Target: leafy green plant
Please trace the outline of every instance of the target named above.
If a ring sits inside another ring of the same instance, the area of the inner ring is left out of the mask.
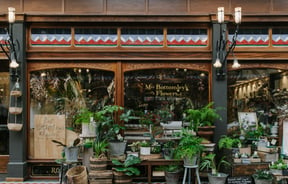
[[[151,142],[144,140],[140,142],[140,147],[150,147],[151,146]]]
[[[182,169],[182,165],[165,165],[163,168],[164,171],[169,172],[177,172],[181,170]]]
[[[128,155],[124,162],[118,161],[120,160],[113,159],[112,162],[114,164],[113,169],[114,170],[118,172],[122,172],[126,175],[129,176],[138,175],[140,174],[140,170],[136,167],[133,166],[142,162],[140,158],[133,155]]]
[[[225,165],[230,166],[230,163],[224,159],[226,158],[224,157],[222,157],[217,164],[216,159],[216,154],[212,153],[209,153],[209,154],[202,158],[201,160],[200,167],[199,165],[200,170],[209,169],[213,170],[211,174],[217,176],[219,175],[219,171],[222,165]]]
[[[96,158],[100,158],[106,155],[106,154],[108,150],[108,143],[104,140],[102,141],[96,141],[93,143],[94,157]]]
[[[193,134],[192,134],[191,130],[187,129],[188,128],[183,128],[179,134],[180,138],[178,146],[175,151],[176,153],[176,158],[181,158],[190,157],[190,158],[200,153],[203,149],[203,145],[201,145],[201,143],[203,139]]]
[[[218,142],[218,148],[221,149],[226,148],[228,149],[241,147],[241,140],[239,138],[235,138],[229,137],[225,135],[226,136],[221,137]]]
[[[214,121],[218,119],[222,120],[221,119],[221,116],[218,114],[217,109],[212,108],[213,102],[212,102],[199,109],[187,109],[185,112],[186,116],[185,120],[189,122],[190,122],[190,128],[191,128],[195,131],[199,130],[198,129],[198,127],[206,126],[210,126],[214,125]]]
[[[83,109],[80,109],[78,113],[74,116],[74,120],[75,124],[80,124],[84,123],[88,124],[90,123],[90,119],[93,118],[94,114],[94,113],[90,111],[86,108],[81,108]]]
[[[280,159],[273,163],[268,167],[271,169],[280,169],[281,170],[288,169],[288,167],[287,162],[286,164],[282,158],[280,158]]]
[[[117,120],[127,122],[132,119],[133,119],[137,118],[132,114],[132,110],[126,110],[122,107],[117,105],[108,105],[103,107],[103,109],[99,111],[94,114],[94,118],[96,122],[96,140],[102,141],[103,140],[109,141],[112,140],[116,140],[123,141],[123,137],[121,136],[120,135],[121,131],[125,129],[125,127],[117,123]]]
[[[264,180],[272,180],[274,176],[273,175],[270,171],[266,169],[261,169],[263,170],[256,170],[255,174],[253,174],[253,178],[255,179]]]

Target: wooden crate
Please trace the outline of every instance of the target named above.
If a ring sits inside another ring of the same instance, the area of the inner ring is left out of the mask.
[[[260,163],[256,163],[244,164],[240,163],[242,164],[234,163],[232,166],[232,176],[250,176],[256,172],[256,170],[261,169],[268,169],[269,167],[269,163],[265,163],[261,162]]]
[[[270,153],[262,152],[258,151],[258,154],[261,159],[262,162],[273,162],[277,161],[279,157],[278,153]]]

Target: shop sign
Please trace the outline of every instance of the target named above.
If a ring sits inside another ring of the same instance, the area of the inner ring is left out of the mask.
[[[32,176],[59,176],[60,168],[60,166],[58,165],[33,165],[32,168]]]

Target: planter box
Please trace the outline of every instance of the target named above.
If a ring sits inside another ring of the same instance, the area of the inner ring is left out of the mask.
[[[152,176],[165,176],[165,172],[163,171],[153,171],[152,174]]]
[[[270,169],[270,172],[274,175],[282,175],[282,170],[278,169]]]
[[[262,162],[275,162],[277,161],[279,156],[278,153],[272,153],[260,152],[259,150],[258,154],[261,159]]]
[[[277,151],[277,147],[268,147],[264,146],[266,147],[260,146],[258,146],[257,149],[259,151],[270,153],[276,153]]]

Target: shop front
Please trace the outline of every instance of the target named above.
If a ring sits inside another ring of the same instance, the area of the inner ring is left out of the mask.
[[[28,178],[39,179],[57,179],[59,175],[59,165],[54,161],[62,158],[62,148],[57,146],[52,140],[56,140],[69,145],[81,134],[81,127],[75,123],[75,117],[81,108],[99,112],[104,106],[115,104],[132,110],[138,115],[166,113],[167,121],[184,122],[186,109],[202,107],[213,101],[215,106],[223,108],[220,114],[223,119],[216,121],[214,143],[223,135],[248,132],[263,124],[271,141],[280,146],[284,143],[282,132],[285,118],[286,89],[288,85],[286,78],[288,66],[287,61],[287,32],[285,15],[273,16],[275,12],[269,9],[271,3],[265,3],[266,10],[270,12],[271,16],[258,16],[262,11],[250,7],[258,7],[252,2],[243,3],[243,20],[237,33],[236,48],[224,60],[221,70],[214,65],[219,56],[219,40],[227,43],[222,49],[225,53],[232,42],[235,29],[231,7],[240,5],[231,1],[224,6],[229,12],[225,17],[225,23],[218,24],[216,14],[217,8],[221,3],[214,2],[209,5],[191,1],[184,1],[171,5],[165,1],[153,2],[148,0],[131,3],[127,0],[121,5],[115,1],[101,1],[87,3],[97,7],[97,11],[83,4],[63,2],[64,7],[60,10],[53,8],[62,6],[53,1],[47,10],[49,15],[54,11],[64,13],[50,16],[39,13],[38,7],[42,7],[42,4],[27,4],[18,15],[14,30],[16,39],[20,41],[19,60],[20,66],[18,75],[22,92],[21,103],[23,111],[16,119],[8,119],[24,126],[19,132],[9,131],[6,125],[7,119],[5,111],[0,110],[0,172],[8,173],[7,181],[22,181]],[[3,68],[1,62],[7,60],[4,53],[1,57],[0,103],[7,111],[9,104],[9,94],[16,81],[7,63]],[[1,16],[0,37],[3,41],[6,34],[5,29],[4,16]],[[241,121],[248,115],[254,118],[249,125]],[[127,127],[142,127],[138,122],[133,122]],[[232,64],[236,58],[241,65],[236,68]],[[135,134],[135,132],[124,131],[122,135]],[[281,7],[276,3],[275,8],[281,13]],[[89,15],[78,7],[94,13]],[[200,7],[205,7],[194,12],[194,7]],[[288,148],[284,145],[283,154]],[[274,131],[269,130],[274,126]]]

